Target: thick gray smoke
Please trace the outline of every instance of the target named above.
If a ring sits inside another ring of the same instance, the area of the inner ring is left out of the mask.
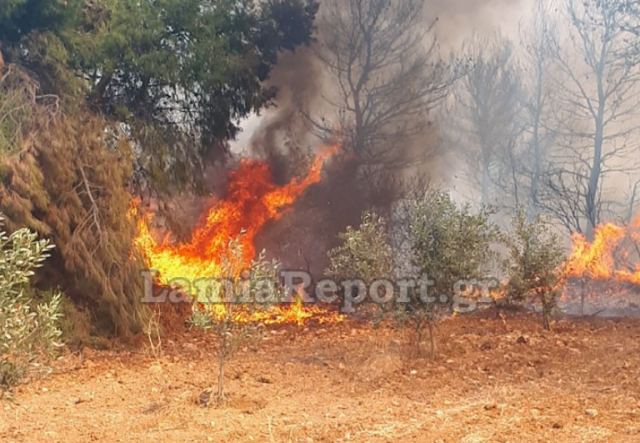
[[[259,120],[252,119],[250,138],[244,137],[245,148],[253,154],[269,161],[279,182],[286,181],[299,172],[305,152],[321,143],[305,114],[336,119],[337,110],[329,105],[326,99],[335,96],[337,86],[317,56],[318,46],[314,46],[283,55],[268,83],[278,89],[275,106],[263,113]],[[357,224],[364,209],[375,207],[384,212],[391,199],[363,188],[363,183],[356,179],[358,166],[349,160],[332,164],[323,182],[309,190],[288,215],[268,226],[258,240],[258,247],[263,247],[272,255],[282,260],[285,267],[307,268],[317,275],[322,272],[326,264],[326,251],[337,242],[336,234],[349,225]],[[532,0],[435,0],[426,2],[425,28],[437,19],[436,33],[443,57],[456,50],[465,39],[476,33],[494,33],[499,29],[504,33],[517,33],[519,14]],[[444,156],[429,157],[428,164],[412,162],[413,157],[419,158],[422,151],[436,151],[438,142],[437,122],[433,122],[433,130],[400,149],[405,149],[408,166],[404,172],[405,178],[419,176],[428,181],[450,181],[448,171],[454,171]],[[323,33],[332,33],[332,24],[323,19],[322,8],[318,20],[318,42],[323,40]],[[378,197],[378,201],[372,201],[372,197]]]
[[[243,135],[240,148],[248,149],[253,153],[273,160],[277,170],[287,165],[282,158],[294,147],[306,147],[319,141],[314,137],[309,122],[303,117],[302,112],[308,112],[318,115],[324,114],[328,106],[323,97],[330,97],[335,93],[336,85],[324,68],[322,63],[317,57],[317,43],[309,48],[303,48],[291,53],[283,53],[267,84],[276,88],[278,93],[273,107],[265,111],[259,119],[252,118],[250,127],[244,127],[247,134]],[[475,34],[492,34],[499,31],[505,35],[517,35],[519,24],[523,11],[531,11],[532,0],[425,0],[425,28],[437,19],[436,33],[443,56],[458,49],[466,39]],[[322,5],[317,26],[318,31],[317,40],[323,41],[323,33],[329,33],[332,29],[331,23],[323,22]]]
[[[319,108],[323,83],[323,67],[311,48],[299,48],[294,52],[283,54],[272,73],[267,85],[276,88],[278,92],[273,106],[266,110],[261,117],[258,126],[251,135],[249,146],[250,151],[259,157],[268,159],[272,166],[277,180],[281,181],[296,174],[295,168],[300,166],[300,156],[309,150],[311,146],[318,143],[311,130],[308,122],[302,113],[306,110]]]

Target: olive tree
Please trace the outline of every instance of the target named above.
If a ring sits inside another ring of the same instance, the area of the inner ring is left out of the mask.
[[[440,191],[431,191],[409,203],[409,233],[415,270],[424,280],[419,290],[412,291],[409,302],[401,313],[414,324],[417,337],[417,343],[419,347],[426,326],[429,332],[432,356],[435,352],[434,324],[440,316],[452,312],[457,301],[455,292],[461,283],[484,278],[498,255],[492,251],[491,244],[499,238],[498,228],[489,221],[491,211],[486,207],[474,212],[469,205],[457,205],[448,194]]]
[[[543,327],[548,330],[550,329],[550,317],[556,302],[562,277],[562,271],[561,266],[564,260],[564,252],[560,240],[539,217],[530,222],[520,212],[514,219],[512,232],[506,238],[510,253],[507,268],[508,281],[506,288],[507,299],[511,301],[530,301],[540,304],[542,313]]]
[[[357,278],[367,281],[371,281],[378,278],[390,278],[393,272],[393,256],[387,232],[386,220],[373,212],[367,211],[362,216],[361,224],[355,228],[350,226],[338,236],[342,243],[328,252],[330,265],[326,272],[327,275],[338,279],[349,278]]]
[[[38,240],[37,234],[26,229],[19,229],[10,235],[0,229],[0,332],[0,389],[6,389],[19,382],[29,368],[38,358],[51,352],[57,347],[61,334],[59,326],[61,295],[56,293],[47,301],[39,301],[34,295],[29,283],[35,271],[45,260],[53,246],[46,240]]]
[[[262,308],[267,307],[281,299],[281,288],[277,281],[278,263],[267,261],[263,252],[253,261],[248,269],[244,268],[243,248],[238,240],[232,240],[222,262],[220,278],[203,280],[204,284],[198,287],[193,299],[193,312],[190,320],[192,325],[214,335],[217,340],[218,379],[216,398],[218,405],[225,402],[224,378],[226,364],[238,346],[260,336],[261,324],[251,320],[251,313]],[[201,394],[199,402],[204,405],[209,405],[213,390],[208,389]]]
[[[346,280],[357,279],[369,283],[379,279],[392,279],[394,272],[394,257],[385,219],[371,211],[365,211],[362,216],[361,222],[358,227],[347,227],[346,231],[339,234],[340,244],[328,252],[330,264],[324,274],[337,280]],[[385,303],[379,305],[375,320],[379,320],[383,317],[377,314],[383,314],[389,306]],[[379,294],[383,299],[391,294]]]

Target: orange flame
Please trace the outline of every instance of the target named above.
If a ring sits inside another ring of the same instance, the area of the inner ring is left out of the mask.
[[[178,277],[192,282],[202,278],[221,277],[224,257],[228,255],[229,241],[238,240],[242,247],[241,268],[249,268],[256,254],[254,242],[256,236],[268,221],[280,218],[283,214],[309,186],[319,182],[324,162],[338,151],[339,145],[333,145],[325,148],[317,154],[306,175],[292,180],[284,186],[274,184],[270,168],[265,162],[244,159],[237,168],[229,173],[227,197],[212,204],[201,223],[197,226],[188,242],[173,244],[166,238],[161,242],[156,241],[149,227],[153,214],[146,214],[138,220],[138,234],[134,243],[143,254],[149,267],[157,272],[158,282],[166,285]],[[301,300],[288,306],[275,307],[268,311],[248,312],[239,312],[234,315],[236,321],[272,323],[303,323],[305,319],[324,313],[324,309],[318,307],[310,308],[302,306]]]
[[[583,235],[575,234],[572,239],[573,243],[573,250],[566,264],[567,277],[580,278],[585,278],[593,280],[609,280],[640,285],[640,261],[638,245],[640,238],[640,217],[637,217],[629,226],[622,226],[611,223],[602,224],[595,229],[593,242],[589,242]]]

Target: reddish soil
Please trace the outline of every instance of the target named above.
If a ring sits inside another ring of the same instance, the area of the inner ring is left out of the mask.
[[[554,323],[554,332],[542,332],[537,317],[522,315],[505,320],[464,316],[443,322],[438,330],[439,352],[436,359],[413,358],[407,347],[407,331],[350,322],[331,326],[290,327],[270,330],[263,339],[239,350],[229,363],[227,373],[228,403],[221,407],[201,407],[195,400],[205,388],[215,386],[217,372],[214,339],[190,332],[163,343],[163,356],[154,359],[144,347],[135,351],[87,351],[81,368],[77,357],[69,353],[56,362],[54,374],[18,387],[12,400],[0,400],[0,441],[131,442],[209,442],[510,442],[640,442],[640,320],[564,320]]]

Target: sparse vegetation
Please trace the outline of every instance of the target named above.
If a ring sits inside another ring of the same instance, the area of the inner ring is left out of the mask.
[[[267,261],[262,254],[253,262],[250,269],[243,269],[243,251],[240,243],[236,239],[229,243],[228,253],[222,261],[221,279],[210,286],[200,289],[198,295],[194,298],[193,311],[190,322],[195,327],[211,333],[217,340],[217,353],[218,375],[215,399],[218,405],[225,403],[226,395],[224,386],[226,364],[237,348],[261,336],[262,324],[240,320],[239,311],[255,310],[268,306],[278,300],[281,294],[279,288],[276,284],[278,264]],[[199,399],[200,404],[209,406],[213,390],[204,390]],[[241,302],[245,296],[258,303]]]

